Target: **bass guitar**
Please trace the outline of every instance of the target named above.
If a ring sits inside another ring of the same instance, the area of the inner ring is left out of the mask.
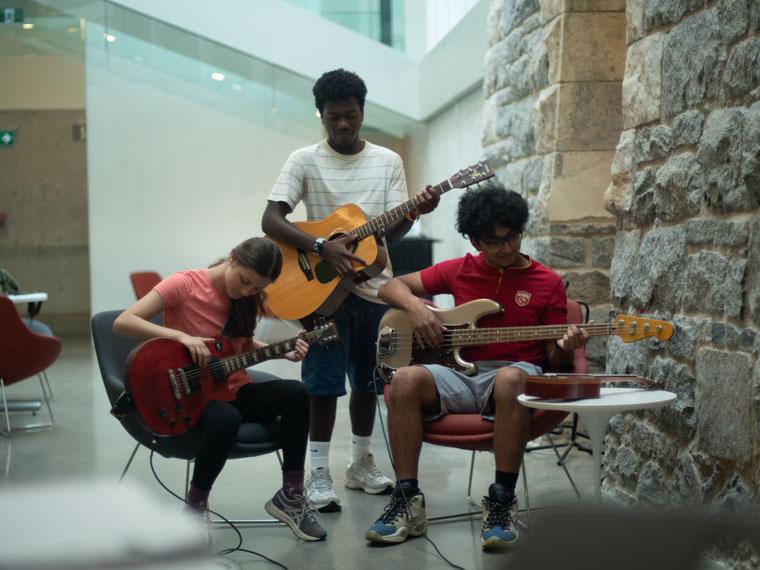
[[[470,375],[475,373],[476,365],[463,359],[460,352],[463,347],[497,343],[557,339],[563,338],[569,324],[520,327],[491,327],[479,328],[475,325],[482,317],[503,311],[498,302],[479,298],[449,310],[431,309],[446,328],[443,334],[443,343],[437,347],[421,347],[415,338],[406,312],[398,309],[389,309],[380,322],[377,343],[377,357],[380,373],[388,382],[397,368],[412,364],[441,364]],[[587,330],[590,336],[618,335],[627,343],[653,337],[663,341],[672,337],[673,325],[665,321],[619,314],[607,323],[575,324]]]
[[[337,328],[334,322],[330,321],[305,334],[235,355],[233,344],[227,337],[218,336],[206,343],[212,355],[207,367],[200,367],[193,363],[190,353],[184,345],[174,340],[162,338],[152,339],[141,344],[128,357],[125,376],[126,391],[132,396],[137,413],[144,427],[158,436],[171,436],[186,432],[197,423],[208,401],[213,400],[229,401],[235,399],[235,392],[228,389],[228,379],[231,374],[263,361],[279,357],[295,348],[296,342],[299,338],[309,343],[317,342],[323,344],[334,342],[338,337]]]
[[[281,273],[277,280],[266,288],[268,308],[279,318],[289,320],[298,320],[315,313],[319,315],[330,315],[339,307],[354,285],[378,275],[386,266],[388,257],[385,248],[380,245],[374,235],[415,210],[413,199],[408,201],[368,221],[359,205],[349,204],[342,206],[321,220],[308,222],[293,222],[296,227],[313,236],[333,240],[347,235],[358,238],[351,245],[354,254],[367,261],[366,267],[354,263],[354,276],[342,279],[326,261],[312,252],[297,249],[267,236],[279,245],[283,254],[283,265]],[[440,195],[454,188],[466,188],[494,176],[494,172],[486,162],[482,161],[458,172],[448,179],[433,187],[433,192]]]

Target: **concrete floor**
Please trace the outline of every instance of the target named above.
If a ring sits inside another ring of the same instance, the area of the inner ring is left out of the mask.
[[[89,338],[65,338],[62,357],[47,371],[55,394],[52,406],[56,417],[55,427],[34,432],[14,434],[10,441],[0,437],[0,465],[4,465],[6,485],[55,482],[70,479],[117,479],[135,443],[111,415]],[[349,454],[349,425],[345,398],[341,399],[331,453],[333,479],[344,506],[341,513],[322,515],[322,522],[329,534],[327,541],[309,544],[296,539],[287,528],[273,526],[242,529],[245,548],[261,552],[291,568],[385,569],[392,568],[448,568],[429,541],[420,538],[392,547],[369,547],[363,538],[367,528],[381,513],[389,498],[344,489],[344,467]],[[274,454],[257,458],[230,461],[215,485],[210,506],[230,518],[265,518],[264,503],[278,489],[281,474]],[[467,510],[466,490],[470,453],[424,444],[421,461],[420,482],[427,499],[428,517]],[[469,570],[507,567],[511,554],[484,554],[480,547],[480,519],[431,524],[427,535],[452,562]],[[529,453],[526,462],[532,507],[545,507],[574,503],[575,495],[550,449]],[[127,476],[172,510],[182,507],[153,480],[146,450],[141,448]],[[586,503],[592,494],[591,457],[574,449],[566,462]],[[179,493],[184,486],[185,462],[156,457],[155,464],[161,479]],[[493,460],[489,453],[478,453],[472,493],[479,499],[493,478]],[[392,472],[379,424],[373,437],[376,462],[388,473]],[[37,381],[27,381],[9,388],[9,398],[35,398],[40,394]],[[284,361],[262,363],[261,368],[284,377],[298,377],[298,365]],[[243,552],[230,555],[242,568],[275,568],[270,564]],[[215,551],[233,545],[235,536],[231,530],[214,530],[213,547]],[[11,414],[15,422],[25,421],[24,414]],[[520,503],[523,507],[521,480],[518,484]]]

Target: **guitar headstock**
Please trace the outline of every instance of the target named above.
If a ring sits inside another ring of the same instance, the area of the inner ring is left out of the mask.
[[[672,323],[665,321],[630,315],[618,314],[613,318],[614,334],[620,336],[624,343],[628,343],[645,339],[645,338],[654,337],[661,341],[667,340],[671,338],[674,331]]]
[[[452,187],[461,188],[465,188],[471,186],[496,175],[491,168],[487,161],[481,161],[459,171],[449,179]]]
[[[332,319],[328,321],[318,321],[313,330],[308,333],[311,342],[316,342],[321,345],[329,344],[335,342],[340,338],[336,324]]]

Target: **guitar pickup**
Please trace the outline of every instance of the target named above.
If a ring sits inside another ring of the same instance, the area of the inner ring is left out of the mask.
[[[314,275],[308,256],[304,250],[298,249],[298,253],[297,257],[299,266],[302,272],[308,281],[314,280]]]

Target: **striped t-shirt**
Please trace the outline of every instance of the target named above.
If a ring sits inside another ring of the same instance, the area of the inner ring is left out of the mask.
[[[297,150],[290,155],[268,197],[269,201],[283,201],[293,210],[300,200],[306,205],[308,221],[318,220],[327,216],[340,206],[351,203],[360,206],[369,220],[376,217],[408,200],[404,168],[400,156],[391,150],[366,141],[363,151],[353,155],[345,155],[334,151],[325,140],[316,144]],[[380,285],[392,277],[392,268],[389,261],[383,272],[379,275],[354,287],[354,292],[364,299],[378,303],[377,291]]]

